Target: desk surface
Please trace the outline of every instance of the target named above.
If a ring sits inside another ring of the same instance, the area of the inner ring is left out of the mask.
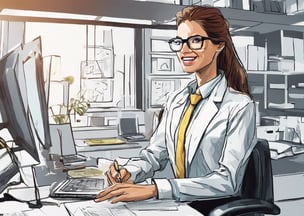
[[[66,202],[61,201],[58,205],[45,205],[39,209],[30,209],[25,203],[21,203],[13,201],[8,201],[4,202],[0,202],[0,214],[7,214],[20,213],[16,215],[22,215],[21,212],[25,214],[23,215],[29,216],[33,215],[38,216],[51,216],[55,215],[66,216],[70,216],[69,212],[66,207],[73,211],[69,206],[73,205],[83,207],[82,202],[76,202],[74,203],[70,201],[64,201]],[[173,213],[176,216],[202,216],[202,214],[198,212],[186,204],[182,203],[183,204],[179,204],[175,210],[161,210],[161,207],[159,208],[160,210],[136,210],[129,209],[137,216],[149,216],[153,215],[164,216],[172,216]],[[104,205],[101,203],[95,203],[95,205]],[[89,201],[83,201],[83,203],[87,203]],[[154,205],[153,203],[152,201],[152,205]]]
[[[304,161],[304,153],[300,154],[298,154],[296,155],[283,158],[276,160],[272,160],[272,165],[273,175],[282,175],[300,173],[304,173],[304,165],[303,167]]]
[[[65,199],[54,199],[49,197],[50,186],[39,186],[41,201],[43,204],[42,208],[38,209],[30,209],[26,203],[11,201],[0,202],[0,215],[4,214],[21,216],[24,214],[12,214],[15,213],[23,213],[27,216],[35,215],[36,216],[52,216],[57,214],[59,216],[73,216],[72,212],[80,212],[76,211],[79,207],[84,208],[96,209],[105,208],[112,209],[123,205],[137,216],[148,216],[152,215],[165,216],[172,216],[173,213],[176,216],[199,216],[203,215],[185,203],[179,203],[172,200],[161,200],[153,199],[136,202],[112,204],[108,201],[97,203],[93,201],[85,201]],[[7,188],[0,196],[3,197],[3,193],[7,192],[13,196],[21,200],[34,200],[34,188],[25,186],[24,184],[19,184]],[[77,214],[77,216],[82,216],[82,214]]]

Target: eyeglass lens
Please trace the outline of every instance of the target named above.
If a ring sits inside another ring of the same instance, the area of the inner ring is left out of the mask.
[[[174,38],[169,41],[169,45],[172,51],[177,52],[181,50],[183,46],[184,43],[187,43],[188,47],[193,50],[197,50],[202,48],[204,40],[206,39],[208,39],[201,36],[193,36],[186,39],[183,39],[178,37]]]

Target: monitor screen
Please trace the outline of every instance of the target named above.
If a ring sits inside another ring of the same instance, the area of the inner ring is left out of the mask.
[[[27,95],[27,100],[28,108],[32,118],[35,131],[40,142],[45,148],[49,148],[51,146],[51,142],[49,129],[48,112],[45,95],[44,94],[44,84],[41,67],[42,67],[42,59],[40,54],[36,53],[31,53],[27,59],[23,60],[23,66],[26,95]]]
[[[119,119],[119,133],[120,135],[124,135],[137,134],[138,132],[138,121],[136,117],[123,117]]]
[[[5,56],[0,60],[0,92],[3,109],[0,110],[2,114],[6,115],[6,122],[2,123],[9,131],[16,145],[25,150],[37,161],[40,161],[38,151],[37,151],[35,139],[33,135],[33,129],[31,126],[31,116],[29,112],[25,108],[16,76],[16,71],[18,68],[18,61],[19,53],[20,49],[16,49]]]
[[[38,37],[33,40],[23,45],[22,46],[22,50],[19,54],[19,66],[17,71],[15,71],[19,86],[21,91],[22,97],[26,111],[30,110],[29,111],[32,117],[35,131],[40,142],[44,147],[48,149],[51,145],[51,141],[49,127],[49,122],[47,100],[45,93],[45,77],[43,69],[43,61],[41,47],[41,39],[42,38]]]

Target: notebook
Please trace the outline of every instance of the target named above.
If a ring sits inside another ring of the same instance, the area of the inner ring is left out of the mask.
[[[68,123],[66,124],[50,124],[50,130],[52,146],[51,145],[50,153],[60,155],[60,159],[64,165],[68,165],[74,163],[76,163],[85,162],[87,158],[85,156],[78,154],[76,148],[72,131],[71,125]]]
[[[104,189],[104,179],[98,178],[79,177],[81,178],[69,178],[59,183],[52,188],[50,192],[50,197],[57,198],[67,198],[88,199],[94,199],[98,193]]]
[[[118,124],[119,132],[119,136],[127,140],[128,141],[139,141],[146,140],[145,136],[144,134],[139,132],[139,130],[138,119],[135,117],[124,117],[119,119],[119,126]]]

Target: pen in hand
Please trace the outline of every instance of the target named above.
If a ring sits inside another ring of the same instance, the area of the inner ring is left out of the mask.
[[[117,160],[115,158],[114,163],[114,168],[117,173],[117,177],[116,181],[119,183],[122,183],[122,176],[121,178],[120,168]]]

